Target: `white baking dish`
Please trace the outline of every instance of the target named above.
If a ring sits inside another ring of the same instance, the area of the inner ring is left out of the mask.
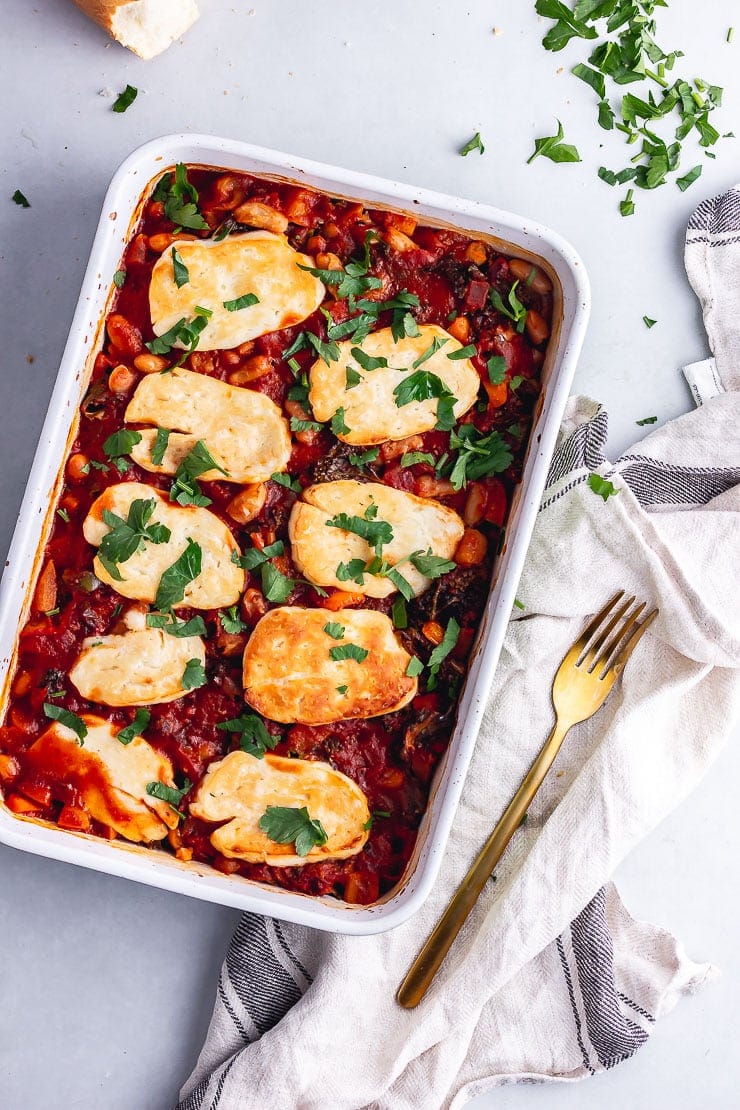
[[[499,243],[504,250],[536,259],[550,273],[555,291],[553,333],[543,373],[543,391],[528,450],[523,479],[512,506],[505,547],[499,558],[448,751],[435,778],[413,856],[399,887],[372,906],[351,906],[332,898],[316,898],[268,887],[236,875],[226,876],[199,862],[181,863],[168,854],[119,841],[110,842],[62,830],[42,822],[17,817],[0,803],[0,841],[15,847],[192,896],[337,932],[368,934],[388,929],[407,919],[423,902],[435,880],[464,781],[509,617],[589,313],[589,285],[582,262],[568,243],[542,226],[482,204],[304,160],[230,140],[191,135],[174,135],[150,142],[133,153],[118,170],[108,190],[73,323],[38,446],[0,588],[0,665],[3,683],[0,710],[4,714],[19,632],[27,616],[30,590],[51,519],[57,488],[113,287],[112,278],[133,225],[139,219],[142,194],[150,181],[177,162],[195,163],[301,182],[332,194],[366,201],[374,206],[408,210],[423,222],[457,228]]]

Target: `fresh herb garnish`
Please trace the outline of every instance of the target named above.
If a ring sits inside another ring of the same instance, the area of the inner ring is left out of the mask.
[[[400,459],[400,467],[405,468],[422,463],[435,466],[436,461],[433,455],[427,452],[413,451],[411,452],[405,452]]]
[[[455,569],[456,565],[455,562],[433,554],[429,550],[425,553],[419,552],[412,553],[409,557],[409,560],[416,569],[423,575],[428,578],[435,579],[444,575]]]
[[[394,389],[393,393],[397,407],[402,407],[415,401],[419,402],[434,398],[438,398],[437,415],[437,427],[446,430],[454,427],[454,405],[457,400],[442,379],[435,374],[425,370],[417,369],[404,378]]]
[[[261,566],[270,559],[284,553],[284,546],[283,541],[279,540],[271,544],[266,546],[262,549],[255,547],[248,549],[243,555],[239,555],[236,551],[232,553],[231,561],[246,570],[251,571]]]
[[[433,650],[428,661],[429,677],[427,681],[427,689],[434,689],[436,685],[438,672],[442,663],[454,648],[457,643],[460,631],[460,626],[454,618],[450,618],[447,624],[442,641]]]
[[[348,427],[344,418],[345,414],[344,407],[339,407],[332,417],[331,420],[331,429],[334,435],[338,436],[348,434],[352,430]]]
[[[59,517],[64,523],[69,523],[70,519],[69,514],[67,510],[63,508],[57,508],[56,513]]]
[[[296,584],[295,580],[285,575],[271,562],[262,563],[261,574],[262,592],[268,601],[278,604],[284,603],[292,592]]]
[[[123,113],[131,106],[138,95],[138,89],[128,83],[126,87],[118,96],[112,106],[112,110],[117,113]]]
[[[676,184],[681,191],[685,191],[698,179],[702,172],[702,165],[697,165],[686,174],[681,177],[676,179]]]
[[[334,661],[340,661],[350,659],[361,663],[366,659],[369,654],[369,650],[352,643],[348,643],[335,646],[329,649],[329,656]]]
[[[513,461],[513,454],[500,432],[493,431],[487,435],[481,433],[471,424],[461,424],[459,428],[450,435],[450,448],[458,452],[448,477],[456,490],[462,489],[468,482],[506,471]]]
[[[125,269],[118,269],[114,274],[112,279],[114,284],[118,289],[122,288],[125,283],[127,274]]]
[[[527,308],[518,298],[516,291],[520,281],[516,280],[512,285],[507,296],[508,304],[504,302],[497,289],[492,288],[490,292],[490,298],[496,310],[514,322],[517,332],[522,333],[526,324]]]
[[[273,736],[267,729],[262,719],[254,714],[247,714],[216,725],[217,729],[237,734],[239,738],[239,747],[247,753],[259,759],[263,758],[266,751],[274,749],[279,742],[279,736]]]
[[[161,428],[157,428],[155,439],[152,445],[150,454],[151,462],[156,466],[161,466],[163,462],[171,433],[170,429]]]
[[[382,356],[376,357],[367,354],[359,347],[356,346],[351,348],[351,355],[364,371],[370,372],[380,368],[384,368],[388,366],[387,358]]]
[[[657,423],[658,417],[656,416],[650,416],[636,421],[637,426],[642,426],[651,425]]]
[[[186,165],[180,163],[176,166],[174,175],[170,173],[165,174],[158,184],[153,195],[153,200],[164,203],[165,217],[178,226],[194,230],[208,230],[208,225],[197,208],[199,196],[197,189],[188,181]]]
[[[381,554],[383,546],[392,542],[393,538],[393,531],[391,525],[387,522],[369,518],[367,509],[363,517],[341,513],[326,521],[326,526],[340,529],[357,535],[364,539],[373,549],[377,555]]]
[[[476,132],[473,136],[460,150],[460,154],[463,158],[476,149],[481,155],[485,152],[485,147],[481,139],[480,132]]]
[[[448,338],[441,338],[435,335],[432,342],[416,360],[412,364],[412,369],[416,370],[432,357],[448,342]]]
[[[159,355],[168,355],[179,341],[184,345],[185,349],[175,365],[177,367],[183,364],[189,355],[197,348],[200,336],[212,315],[212,311],[201,306],[195,306],[194,315],[190,320],[184,317],[177,321],[173,327],[153,340],[145,344],[150,352]]]
[[[412,656],[407,666],[405,673],[408,677],[417,677],[424,671],[424,665],[418,657]]]
[[[16,189],[11,198],[16,205],[25,208],[29,208],[31,207],[30,203],[24,194],[18,189]]]
[[[336,687],[336,691],[342,695],[346,697],[348,692],[348,686],[345,684]]]
[[[475,357],[477,353],[477,349],[475,344],[469,344],[453,351],[449,352],[447,358],[453,361],[467,359]]]
[[[401,595],[394,600],[392,607],[391,614],[394,626],[397,629],[402,630],[408,628],[408,617],[405,600]]]
[[[247,626],[239,617],[237,606],[233,605],[227,611],[219,610],[218,615],[224,630],[227,634],[233,635],[237,635],[246,630]]]
[[[75,732],[78,738],[80,746],[84,746],[84,740],[88,731],[86,724],[79,716],[72,712],[59,706],[45,702],[43,705],[43,712],[47,718],[58,721],[59,723]]]
[[[177,638],[184,638],[196,636],[207,636],[207,628],[202,617],[198,615],[186,621],[179,621],[174,613],[148,613],[145,621],[149,627],[158,628],[170,635]]]
[[[199,544],[188,538],[186,548],[170,567],[163,572],[159,584],[155,600],[155,605],[158,610],[167,611],[183,600],[187,586],[200,575],[202,568],[202,550]]]
[[[286,473],[274,473],[270,476],[271,480],[283,487],[291,490],[296,493],[300,493],[302,489],[300,482],[296,479],[292,479],[290,475]]]
[[[184,690],[190,690],[199,688],[205,685],[207,681],[205,670],[203,664],[200,659],[196,658],[188,659],[181,681],[181,685]]]
[[[235,299],[222,302],[225,309],[230,312],[238,311],[259,303],[259,299],[254,293],[247,293]]]
[[[141,735],[148,726],[151,716],[150,710],[139,708],[136,711],[133,721],[118,732],[117,737],[122,744],[127,745],[136,737]]]
[[[146,791],[147,795],[154,797],[167,803],[180,817],[184,816],[179,809],[182,799],[190,790],[192,785],[190,781],[186,777],[183,789],[178,789],[174,787],[170,787],[159,781],[151,782],[146,785]]]
[[[173,262],[173,275],[176,286],[179,288],[190,282],[189,272],[177,249],[173,245],[171,253]]]
[[[327,622],[324,626],[323,631],[332,638],[339,640],[343,639],[346,631],[345,626],[344,626],[337,622]]]
[[[349,462],[354,466],[364,466],[377,460],[379,453],[379,447],[373,447],[359,454],[350,454],[348,457]]]
[[[197,480],[202,475],[212,470],[216,470],[225,475],[227,473],[213,458],[204,441],[198,440],[194,446],[181,462],[176,472],[174,481],[170,491],[170,499],[183,506],[192,505],[203,507],[211,504],[211,499],[204,495]]]
[[[103,444],[103,451],[120,473],[124,473],[128,469],[130,464],[127,458],[132,448],[142,440],[141,434],[133,430],[122,428],[108,437]]]
[[[505,380],[506,368],[507,370],[506,359],[502,356],[492,356],[487,361],[487,367],[489,380],[491,384],[502,384]]]
[[[296,854],[302,858],[308,855],[314,846],[321,846],[327,843],[328,835],[320,820],[311,818],[307,807],[268,806],[264,815],[260,818],[259,827],[275,843],[283,844],[294,843]]]
[[[620,492],[619,488],[615,487],[611,481],[605,479],[595,472],[589,475],[588,480],[588,485],[591,490],[602,498],[606,502],[610,496],[616,495]]]
[[[527,163],[528,165],[539,156],[543,156],[556,163],[572,162],[581,162],[580,154],[574,145],[563,142],[564,134],[562,123],[558,120],[557,134],[550,136],[542,137],[535,140],[535,148]]]
[[[147,542],[158,544],[166,542],[170,539],[170,529],[159,523],[148,524],[156,508],[156,500],[152,499],[135,499],[130,505],[126,520],[106,509],[102,513],[103,521],[110,529],[103,537],[100,544],[98,554],[101,563],[115,581],[124,581],[117,564],[125,562],[135,554],[144,550]]]
[[[633,199],[634,191],[631,187],[627,193],[625,198],[619,203],[619,209],[622,216],[625,217],[633,215],[635,211],[635,205]]]

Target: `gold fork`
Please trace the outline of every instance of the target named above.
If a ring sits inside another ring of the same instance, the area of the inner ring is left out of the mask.
[[[624,598],[624,591],[619,591],[594,618],[581,636],[566,654],[555,676],[552,693],[556,722],[551,734],[532,764],[524,780],[454,895],[443,915],[410,968],[397,993],[397,1001],[404,1008],[413,1009],[422,999],[514,833],[521,824],[531,803],[555,759],[568,731],[575,725],[592,717],[603,704],[640,639],[658,614],[655,608],[638,624],[646,603],[641,604],[631,611],[636,597]]]

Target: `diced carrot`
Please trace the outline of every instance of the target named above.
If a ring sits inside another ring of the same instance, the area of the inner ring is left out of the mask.
[[[0,753],[0,779],[6,782],[11,781],[17,774],[19,769],[17,761],[11,756],[6,754]]]
[[[377,874],[365,872],[351,872],[346,880],[344,892],[344,900],[349,903],[367,905],[377,900],[379,893],[379,878]]]
[[[52,800],[52,793],[50,788],[46,783],[28,782],[24,781],[18,785],[18,789],[27,797],[33,800],[42,807],[48,806]]]
[[[448,330],[451,335],[464,345],[468,344],[471,334],[471,328],[470,323],[467,317],[463,315],[458,315],[448,326]]]
[[[459,566],[472,566],[481,563],[485,557],[487,550],[487,541],[485,536],[475,529],[467,527],[453,557]]]
[[[57,588],[56,570],[53,560],[47,560],[39,576],[34,594],[32,606],[33,611],[37,613],[46,613],[56,608]]]
[[[337,611],[343,608],[349,608],[361,605],[364,601],[364,596],[360,594],[352,593],[336,589],[331,591],[326,598],[320,597],[318,601],[318,605],[323,608],[333,611]]]
[[[400,787],[403,784],[404,778],[403,772],[397,768],[387,768],[379,777],[378,781],[384,786],[393,789]]]
[[[85,811],[76,807],[65,805],[62,809],[57,819],[59,827],[70,830],[81,831],[88,831],[90,827],[90,817]]]
[[[39,804],[31,801],[23,796],[16,794],[10,794],[5,800],[6,807],[13,812],[20,815],[35,814],[39,813],[42,808]]]
[[[471,241],[465,251],[465,259],[479,266],[484,264],[487,260],[487,252],[484,244],[479,241]]]
[[[508,383],[506,381],[496,384],[485,382],[484,387],[488,396],[490,408],[499,408],[507,402],[509,388]]]
[[[444,631],[441,625],[435,621],[426,621],[422,627],[422,632],[426,639],[436,645],[440,644],[444,637]]]

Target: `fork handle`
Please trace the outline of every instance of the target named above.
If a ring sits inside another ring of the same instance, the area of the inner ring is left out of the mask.
[[[521,785],[453,896],[446,910],[411,966],[397,993],[397,1001],[402,1007],[410,1009],[418,1005],[425,994],[454,941],[516,830],[520,826],[531,803],[549,770],[571,725],[558,720],[550,735],[532,764]]]

